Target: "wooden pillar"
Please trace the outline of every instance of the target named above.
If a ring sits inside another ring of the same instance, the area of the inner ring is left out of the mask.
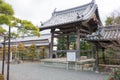
[[[68,51],[69,49],[69,35],[67,35],[67,42],[66,45]]]
[[[90,43],[91,47],[91,51],[92,49],[91,54],[92,59],[94,57],[93,52],[94,54],[94,47],[92,43]]]
[[[96,46],[96,58],[95,67],[95,71],[97,71],[98,73],[99,69],[99,57],[98,50],[98,46]]]
[[[49,51],[48,58],[50,58],[50,51],[51,47],[50,49],[51,43],[51,41],[49,45],[48,48],[49,46]]]
[[[106,63],[105,58],[105,48],[102,48],[102,58],[104,65]]]
[[[51,29],[51,37],[50,50],[50,57],[51,59],[53,54],[53,50],[54,38],[54,33],[55,29]]]
[[[80,58],[80,29],[77,27],[76,40],[76,47],[77,53],[76,53],[78,61]]]

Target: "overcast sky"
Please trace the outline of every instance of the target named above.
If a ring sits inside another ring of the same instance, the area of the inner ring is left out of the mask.
[[[28,20],[32,21],[35,25],[40,25],[40,21],[44,22],[44,21],[48,20],[51,16],[51,15],[55,8],[58,8],[56,9],[57,11],[66,9],[79,6],[87,3],[91,2],[91,0],[4,0],[7,2],[12,5],[13,8],[15,12],[15,16],[19,18]],[[119,10],[118,9],[120,10],[120,0],[95,0],[96,2],[97,5],[98,3],[99,14],[102,21],[103,23],[105,19],[105,18],[110,15],[111,12],[115,10]]]

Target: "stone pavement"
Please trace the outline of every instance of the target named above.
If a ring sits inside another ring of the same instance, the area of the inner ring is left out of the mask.
[[[23,62],[25,63],[17,64],[11,64],[10,67],[10,80],[104,80],[106,79],[106,75],[97,73],[90,71],[81,71],[69,70],[57,68],[45,67],[40,64],[40,62]],[[0,61],[0,74],[1,72],[1,65],[2,67],[1,63],[2,64]],[[6,63],[5,65],[5,72],[6,70]]]

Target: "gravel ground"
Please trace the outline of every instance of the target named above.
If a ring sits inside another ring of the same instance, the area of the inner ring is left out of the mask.
[[[11,64],[10,67],[10,80],[104,80],[106,79],[106,75],[98,73],[96,73],[92,71],[82,71],[78,70],[80,71],[71,70],[61,69],[59,68],[45,67],[40,64],[40,62],[23,62],[25,63],[17,64]],[[0,62],[0,74],[2,70],[1,71],[2,62]],[[6,63],[5,65],[5,74],[6,72]],[[5,75],[6,77],[6,74]]]

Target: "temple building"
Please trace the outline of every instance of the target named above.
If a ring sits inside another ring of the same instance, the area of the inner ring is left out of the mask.
[[[38,47],[45,47],[46,53],[47,53],[46,58],[53,58],[53,54],[59,52],[66,52],[64,53],[71,52],[75,52],[77,60],[80,61],[81,52],[85,52],[89,53],[90,50],[81,50],[80,41],[83,40],[89,41],[90,43],[94,44],[96,48],[95,55],[96,61],[95,59],[96,66],[96,70],[98,70],[99,62],[99,49],[102,49],[102,54],[103,62],[106,63],[107,63],[105,57],[105,49],[109,48],[109,47],[113,48],[118,49],[120,48],[120,25],[104,26],[102,24],[99,16],[98,7],[94,0],[92,0],[92,1],[88,3],[81,6],[76,7],[64,10],[58,11],[54,10],[50,19],[45,22],[41,23],[40,30],[41,31],[50,30],[50,34],[41,34],[41,36],[39,37],[31,36],[27,36],[23,38],[19,38],[11,39],[11,46],[17,46],[20,42],[25,44],[26,47],[30,46],[33,43]],[[64,41],[66,41],[64,45],[66,46],[66,50],[62,50],[54,49],[55,44],[56,46],[55,39],[63,37],[67,40]],[[74,50],[70,48],[71,37],[74,36],[75,48]],[[120,60],[118,56],[117,61],[117,63],[120,64]],[[39,48],[37,49],[39,52]],[[3,44],[3,42],[0,42],[1,43]],[[8,44],[8,42],[5,43]],[[1,46],[2,48],[2,45]],[[110,59],[111,61],[111,58]]]
[[[30,45],[35,44],[37,48],[36,52],[40,52],[41,48],[44,47],[45,48],[46,56],[44,57],[48,58],[49,56],[50,47],[50,43],[51,35],[49,34],[41,34],[41,36],[40,37],[34,36],[26,36],[18,38],[11,39],[11,43],[10,41],[11,45],[10,43],[11,46],[16,46],[17,47],[19,43],[23,43],[25,47],[29,47]],[[2,47],[4,42],[2,40],[0,43],[1,43],[0,46],[1,47]],[[8,41],[5,42],[6,46],[8,46]]]
[[[97,30],[99,26],[102,26],[102,24],[100,20],[98,11],[98,7],[94,0],[92,0],[90,3],[80,6],[64,10],[60,11],[55,11],[52,13],[52,17],[47,21],[41,24],[40,29],[41,31],[49,29],[51,30],[51,35],[50,52],[50,56],[52,59],[54,40],[54,38],[57,38],[65,36],[66,38],[66,44],[67,50],[63,50],[65,52],[69,51],[70,50],[69,47],[70,46],[69,43],[69,38],[71,35],[75,35],[76,45],[76,50],[73,51],[76,51],[78,57],[80,56],[79,52],[83,50],[80,50],[80,40],[86,37],[86,35],[90,35],[91,34]],[[62,50],[58,50],[55,52],[59,52],[62,51]]]

